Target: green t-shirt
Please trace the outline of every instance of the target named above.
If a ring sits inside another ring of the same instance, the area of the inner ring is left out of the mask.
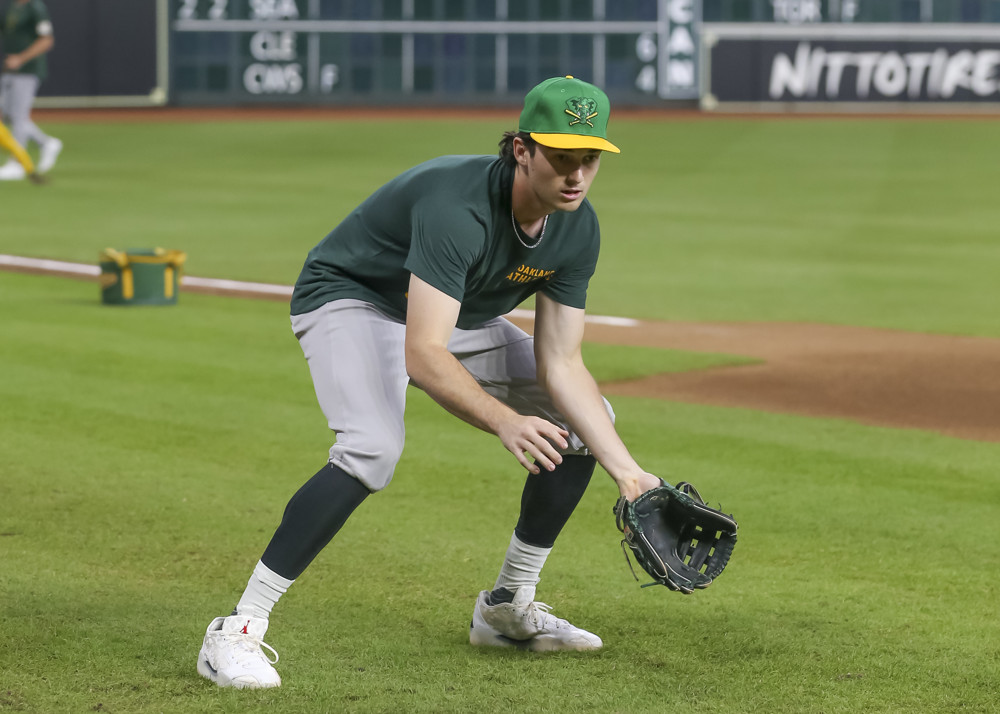
[[[6,9],[0,33],[2,37],[2,47],[5,55],[20,53],[36,41],[39,37],[52,34],[52,27],[47,8],[41,0],[28,0],[24,5],[11,0]],[[16,73],[35,74],[41,82],[47,75],[47,61],[45,53],[27,62],[18,69]]]
[[[407,290],[411,273],[462,303],[457,326],[468,329],[512,310],[533,293],[542,292],[561,304],[584,309],[589,281],[596,267],[600,240],[597,216],[587,200],[574,212],[557,212],[550,215],[541,240],[535,248],[525,248],[515,231],[511,208],[513,170],[492,156],[445,156],[420,164],[386,184],[368,198],[310,252],[296,284],[291,303],[291,314],[307,313],[334,299],[353,298],[369,301],[391,316],[405,321]]]

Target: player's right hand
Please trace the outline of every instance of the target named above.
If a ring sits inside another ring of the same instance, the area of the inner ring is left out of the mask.
[[[539,417],[519,415],[515,413],[512,418],[504,421],[497,430],[497,435],[505,446],[515,457],[521,465],[533,474],[539,474],[542,468],[550,472],[563,461],[558,449],[568,449],[568,431]]]

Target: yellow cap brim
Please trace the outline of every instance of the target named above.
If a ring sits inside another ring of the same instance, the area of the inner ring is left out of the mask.
[[[598,137],[576,134],[546,133],[530,133],[531,138],[541,145],[553,148],[570,149],[596,149],[616,153],[621,153],[619,148],[605,139]]]

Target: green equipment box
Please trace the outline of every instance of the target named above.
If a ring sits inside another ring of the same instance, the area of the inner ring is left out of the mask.
[[[182,268],[187,256],[181,251],[158,248],[120,251],[109,248],[101,252],[99,262],[101,270],[100,283],[103,303],[113,305],[170,305],[176,303]]]

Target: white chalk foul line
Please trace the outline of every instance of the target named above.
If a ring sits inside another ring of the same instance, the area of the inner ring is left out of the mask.
[[[246,296],[275,297],[292,297],[292,287],[283,285],[197,277],[184,275],[181,279],[181,288],[191,288],[220,293],[231,293]],[[44,273],[96,277],[100,275],[100,267],[96,265],[84,264],[0,254],[0,268],[28,270]],[[629,318],[593,315],[589,315],[585,317],[587,323],[621,327],[635,327],[639,325],[639,321]],[[533,310],[516,309],[507,314],[510,318],[535,319]]]
[[[100,266],[43,259],[26,258],[17,256],[0,254],[0,267],[27,269],[58,274],[70,274],[96,276],[100,274]]]
[[[585,319],[587,323],[624,327],[635,327],[639,325],[639,321],[630,318],[626,318],[609,316],[587,315]],[[507,314],[507,317],[534,320],[534,310],[516,309]]]
[[[249,296],[276,296],[291,297],[292,287],[282,285],[196,277],[186,275],[181,277],[181,287],[193,288],[223,293],[237,293]],[[0,268],[5,267],[62,275],[75,275],[95,277],[99,276],[101,271],[99,266],[44,259],[39,259],[0,254]]]
[[[181,276],[181,287],[195,287],[218,292],[235,292],[252,295],[283,296],[291,298],[293,290],[292,286],[252,282],[248,282],[220,279],[204,278],[189,276]]]

